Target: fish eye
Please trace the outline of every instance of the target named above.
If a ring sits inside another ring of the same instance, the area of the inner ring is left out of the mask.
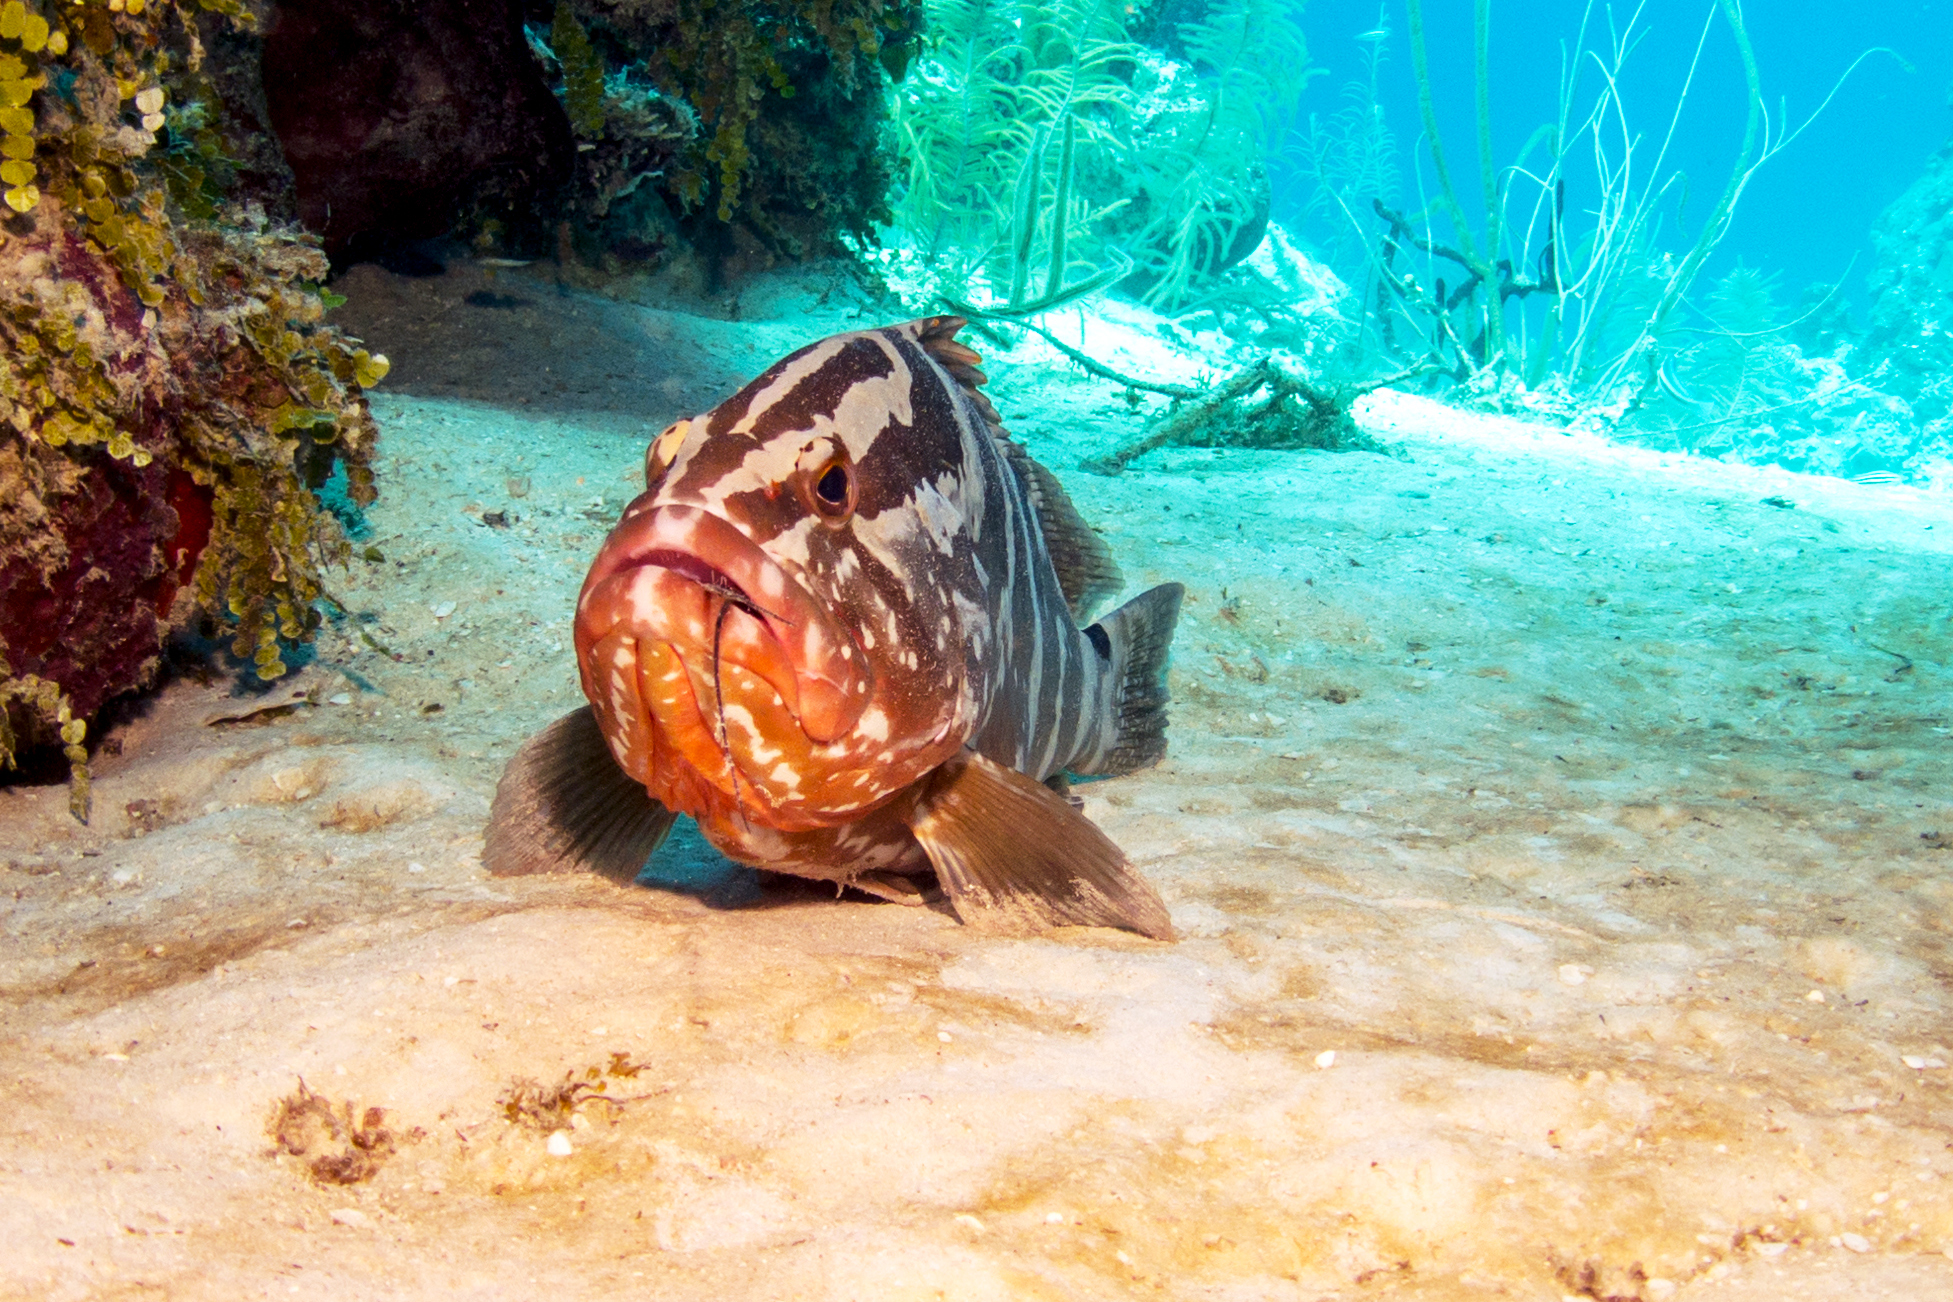
[[[691,421],[681,420],[670,426],[655,439],[647,450],[646,459],[646,488],[654,487],[675,460],[678,452],[688,435]]]
[[[851,468],[844,462],[836,461],[828,466],[813,482],[813,493],[816,509],[830,518],[840,518],[851,511],[854,494],[854,483]]]

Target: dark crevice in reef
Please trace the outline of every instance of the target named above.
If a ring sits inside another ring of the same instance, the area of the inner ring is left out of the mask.
[[[275,7],[263,44],[263,87],[270,120],[294,177],[298,215],[336,259],[384,253],[447,232],[467,198],[492,186],[513,203],[528,204],[536,221],[569,180],[576,147],[568,116],[546,83],[524,35],[520,5],[499,0],[290,0]]]

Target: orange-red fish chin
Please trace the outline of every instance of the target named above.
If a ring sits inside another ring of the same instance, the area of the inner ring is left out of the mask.
[[[797,726],[790,705],[770,682],[746,667],[721,660],[715,684],[710,660],[685,653],[672,643],[638,644],[637,691],[652,740],[652,764],[642,779],[654,797],[710,826],[731,827],[745,821],[783,831],[805,831],[848,823],[882,803],[939,764],[955,746],[888,747],[851,736],[818,743]]]
[[[847,733],[867,706],[873,677],[864,653],[815,598],[767,552],[731,522],[694,506],[654,504],[651,493],[633,502],[594,560],[579,599],[575,634],[586,694],[594,701],[590,649],[622,627],[642,641],[664,641],[725,663],[742,664],[771,683],[794,713],[798,728],[815,741],[831,741]]]
[[[779,690],[761,674],[721,656],[715,678],[710,656],[668,641],[646,640],[621,627],[597,643],[583,664],[586,679],[601,687],[590,699],[617,761],[658,800],[737,841],[739,826],[749,824],[785,831],[806,831],[853,822],[941,763],[958,745],[954,740],[895,747],[853,736],[822,744],[806,736]]]
[[[648,495],[632,505],[595,560],[578,604],[576,643],[584,688],[619,764],[667,806],[706,820],[745,819],[783,830],[805,830],[848,822],[940,763],[955,744],[868,739],[856,727],[873,694],[873,675],[864,653],[808,592],[734,525],[694,507],[650,505]]]

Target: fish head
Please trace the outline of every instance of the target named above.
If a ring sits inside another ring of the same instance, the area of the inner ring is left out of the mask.
[[[669,426],[647,449],[647,490],[630,504],[596,557],[578,603],[576,642],[583,685],[619,764],[667,806],[704,819],[716,815],[787,830],[839,825],[884,802],[959,751],[976,725],[990,626],[975,545],[983,516],[982,422],[961,389],[921,343],[918,323],[833,337],[789,355],[712,411]]]

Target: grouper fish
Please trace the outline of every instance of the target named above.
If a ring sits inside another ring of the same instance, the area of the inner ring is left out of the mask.
[[[962,921],[987,930],[1025,935],[1061,925],[1115,926],[1166,940],[1173,932],[1160,897],[1067,795],[1069,777],[1127,774],[1165,754],[1168,653],[1184,587],[1164,583],[1089,624],[1093,609],[1123,586],[1107,544],[1080,516],[1054,475],[1011,439],[984,393],[978,354],[955,339],[963,318],[937,317],[826,338],[789,355],[707,414],[671,424],[647,449],[645,492],[628,505],[593,562],[576,605],[575,645],[586,706],[545,727],[510,760],[493,803],[483,861],[501,875],[589,868],[624,881],[637,876],[681,812],[727,857],[758,868],[836,883],[891,900],[924,904],[932,875]]]

